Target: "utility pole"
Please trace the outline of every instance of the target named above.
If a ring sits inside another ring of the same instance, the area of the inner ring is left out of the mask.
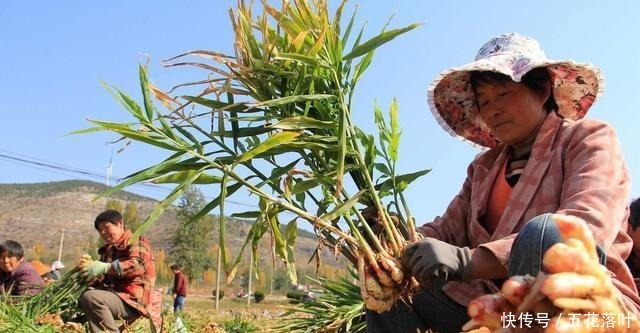
[[[61,257],[62,253],[64,238],[64,229],[62,229],[62,231],[59,245],[58,258],[57,256],[58,261],[61,261]]]
[[[112,164],[113,156],[113,152],[112,150],[109,162],[106,167],[107,167],[106,184],[108,187],[110,184],[110,180],[112,172]]]
[[[220,283],[221,269],[221,255],[222,247],[218,245],[217,271],[216,274],[216,286],[215,305],[215,309],[218,310],[219,308]]]
[[[248,288],[247,307],[250,307],[250,302],[252,287],[252,279],[253,259],[253,252],[251,248],[250,250],[250,264],[249,273]]]
[[[274,264],[271,270],[270,287],[270,295],[273,295],[273,286],[274,276],[275,266]]]

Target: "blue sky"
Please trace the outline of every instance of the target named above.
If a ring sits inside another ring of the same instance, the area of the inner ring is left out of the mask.
[[[99,84],[102,80],[138,97],[137,65],[148,60],[151,77],[163,89],[193,78],[203,78],[205,73],[193,70],[162,68],[160,61],[189,50],[202,49],[230,52],[232,48],[228,9],[237,3],[229,0],[201,1],[61,1],[55,3],[25,0],[0,1],[0,115],[0,154],[88,172],[94,176],[83,176],[0,157],[0,183],[36,182],[80,178],[102,181],[110,158],[113,154],[113,176],[122,177],[163,158],[165,154],[140,144],[135,144],[121,153],[113,153],[119,147],[105,143],[116,139],[115,135],[103,134],[64,136],[68,132],[90,126],[86,118],[128,122],[128,115]],[[463,182],[468,164],[478,152],[468,144],[452,138],[439,127],[427,109],[426,88],[439,71],[471,61],[482,44],[494,35],[515,31],[538,39],[550,58],[590,62],[600,67],[605,74],[607,89],[587,116],[609,122],[617,130],[634,183],[631,196],[640,197],[640,112],[635,99],[640,95],[640,21],[637,17],[640,5],[633,1],[549,1],[523,2],[499,1],[359,1],[348,2],[347,12],[351,13],[357,4],[359,23],[366,22],[370,37],[393,15],[392,28],[419,22],[424,23],[421,27],[393,41],[380,49],[359,88],[354,112],[356,124],[366,129],[373,129],[372,109],[375,101],[386,110],[393,97],[398,99],[403,133],[400,151],[400,170],[405,173],[429,167],[434,171],[411,186],[406,195],[418,221],[427,221],[442,213]],[[227,209],[232,212],[246,210],[256,201],[246,196],[232,197]],[[131,191],[156,197],[166,194],[165,190],[138,186]],[[205,189],[207,196],[215,196],[214,192]]]

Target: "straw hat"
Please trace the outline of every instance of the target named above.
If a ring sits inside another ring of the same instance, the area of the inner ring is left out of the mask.
[[[29,263],[34,267],[34,268],[40,276],[47,274],[51,269],[50,266],[47,265],[38,260],[34,260]]]
[[[470,71],[489,71],[501,73],[508,76],[515,82],[520,82],[523,76],[534,68],[547,67],[553,80],[553,94],[559,108],[557,112],[562,117],[575,120],[583,118],[591,106],[604,90],[604,79],[599,69],[589,64],[576,63],[570,60],[549,60],[536,40],[516,33],[507,33],[491,39],[481,47],[473,62],[442,72],[431,84],[428,90],[428,102],[431,111],[442,128],[453,136],[470,142],[475,146],[490,148],[494,147],[499,143],[477,113],[474,93],[470,84]]]

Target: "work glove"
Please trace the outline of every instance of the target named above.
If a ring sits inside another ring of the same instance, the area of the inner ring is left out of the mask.
[[[106,274],[108,270],[111,265],[110,263],[106,263],[99,261],[92,261],[87,265],[81,269],[81,274],[83,278],[87,281],[91,281],[101,276]]]
[[[427,237],[405,246],[401,255],[401,262],[406,271],[410,272],[421,284],[423,288],[431,288],[434,281],[444,282],[453,281],[459,281],[468,282],[472,277],[471,252],[468,247],[457,247],[433,238]]]

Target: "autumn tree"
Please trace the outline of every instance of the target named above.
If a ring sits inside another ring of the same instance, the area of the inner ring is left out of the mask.
[[[155,260],[156,258],[155,264],[157,281],[162,283],[166,283],[173,280],[173,274],[168,265],[166,259],[166,255],[165,250],[161,249],[155,253]]]
[[[105,209],[111,209],[116,210],[119,212],[123,212],[123,208],[122,204],[119,200],[115,199],[108,199],[105,205]]]
[[[124,222],[126,227],[134,231],[139,227],[142,222],[138,216],[138,208],[135,202],[125,202],[124,207],[123,206],[123,202],[116,199],[108,199],[105,206],[105,209],[111,209],[116,210],[122,214]]]
[[[87,254],[91,255],[91,257],[95,259],[100,257],[98,253],[98,249],[104,244],[100,237],[98,237],[92,233],[87,237],[86,241],[82,242],[79,251],[83,254]]]
[[[42,258],[45,253],[45,246],[41,243],[34,243],[36,244],[32,245],[31,251],[31,255],[33,260],[41,260]]]
[[[134,231],[140,226],[142,221],[139,220],[138,215],[137,204],[134,202],[128,202],[125,207],[123,215],[123,218],[126,224],[127,228],[128,228]]]
[[[170,253],[175,263],[180,264],[183,268],[184,273],[188,276],[189,280],[196,281],[203,276],[203,272],[211,266],[211,259],[208,255],[207,246],[207,235],[211,229],[212,223],[211,217],[206,216],[197,220],[191,220],[202,208],[206,203],[205,199],[201,191],[192,185],[186,189],[179,202],[177,216],[179,225],[173,237]]]
[[[204,271],[203,276],[203,285],[209,287],[214,286],[217,271],[212,269],[208,269]]]

